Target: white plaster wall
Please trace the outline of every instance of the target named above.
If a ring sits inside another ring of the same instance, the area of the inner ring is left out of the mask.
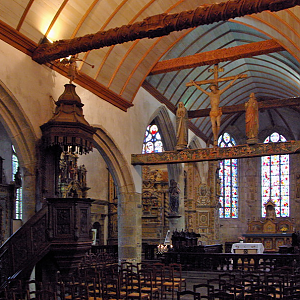
[[[10,46],[4,42],[0,40],[0,62],[1,66],[0,79],[6,86],[17,100],[25,114],[30,121],[37,137],[41,137],[40,125],[48,121],[51,117],[55,107],[54,103],[52,99],[57,100],[64,90],[64,84],[69,82],[68,78],[62,76],[44,65],[40,65],[33,61],[30,57]],[[154,113],[162,104],[160,103],[147,92],[143,89],[140,89],[133,102],[134,106],[130,108],[125,112],[116,107],[77,85],[76,90],[84,105],[83,110],[86,120],[93,126],[100,127],[106,131],[124,156],[130,167],[135,184],[135,188],[137,192],[141,192],[141,185],[140,168],[131,166],[130,162],[132,153],[141,153],[145,129]],[[170,113],[171,120],[175,123],[175,116]]]

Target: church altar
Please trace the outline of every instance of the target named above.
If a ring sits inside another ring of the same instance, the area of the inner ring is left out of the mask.
[[[246,238],[246,243],[262,243],[266,252],[279,252],[279,246],[290,245],[292,241],[292,234],[294,231],[294,222],[288,218],[284,218],[276,217],[275,212],[275,203],[270,200],[265,204],[266,208],[266,217],[260,220],[249,220],[248,224],[248,228],[247,233],[242,235]]]
[[[262,243],[243,243],[239,242],[241,243],[234,243],[232,246],[231,251],[232,253],[243,254],[262,254],[264,251],[264,247]]]

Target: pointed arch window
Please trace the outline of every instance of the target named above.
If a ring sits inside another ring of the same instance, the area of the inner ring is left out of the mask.
[[[22,219],[22,187],[20,187],[16,189],[15,209],[15,218],[18,219]],[[19,171],[19,161],[14,147],[12,144],[12,179],[14,182],[16,173]]]
[[[142,154],[149,153],[159,152],[163,152],[164,150],[163,144],[159,130],[158,126],[155,124],[150,124],[149,126],[148,124],[145,134],[145,136],[143,144]]]
[[[265,204],[270,200],[275,204],[275,209],[276,217],[289,217],[289,187],[290,183],[289,172],[289,155],[273,155],[261,157],[261,184],[262,206],[262,217],[266,216]],[[264,143],[275,142],[285,142],[286,138],[278,133],[274,132],[265,139]]]
[[[225,159],[220,162],[219,174],[220,182],[219,210],[219,218],[238,218],[238,170],[237,159]],[[236,142],[230,134],[225,132],[219,137],[218,142],[219,147],[231,147],[236,145]]]

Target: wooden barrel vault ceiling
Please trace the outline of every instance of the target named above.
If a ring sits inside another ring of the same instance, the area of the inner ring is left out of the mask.
[[[194,87],[187,87],[186,83],[192,80],[199,81],[211,79],[213,74],[208,71],[216,61],[225,71],[219,73],[219,77],[233,76],[240,73],[248,76],[239,80],[221,96],[221,106],[229,107],[222,117],[222,128],[223,132],[228,126],[235,125],[243,131],[244,114],[242,106],[249,98],[250,93],[254,92],[261,104],[260,115],[260,129],[266,129],[276,126],[283,128],[291,139],[299,139],[300,128],[298,120],[299,116],[300,68],[300,10],[299,1],[281,1],[289,4],[290,8],[273,11],[266,9],[262,12],[227,19],[189,28],[173,31],[168,34],[151,38],[140,38],[78,53],[78,58],[88,63],[78,62],[80,75],[74,82],[90,90],[105,100],[125,111],[133,105],[136,94],[142,86],[175,113],[179,101],[183,101],[190,112],[190,129],[209,143],[212,137],[209,115],[209,98]],[[31,56],[46,39],[52,41],[69,40],[98,32],[103,32],[126,25],[130,26],[156,15],[178,13],[212,6],[221,2],[210,0],[59,0],[0,0],[0,38],[20,50]],[[67,70],[56,60],[44,62],[50,67],[65,75]],[[255,4],[266,1],[272,4],[280,1],[264,0],[240,0],[235,2],[239,5]],[[228,83],[222,81],[220,88]]]

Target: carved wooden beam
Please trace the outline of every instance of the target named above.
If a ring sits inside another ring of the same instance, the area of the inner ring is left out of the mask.
[[[266,10],[277,11],[293,7],[300,4],[300,0],[236,0],[232,1],[222,2],[217,4],[205,5],[200,6],[194,10],[184,11],[179,13],[167,14],[167,13],[151,16],[140,22],[136,22],[130,25],[124,25],[120,27],[113,28],[106,31],[100,31],[94,34],[89,34],[82,37],[77,37],[73,39],[56,41],[52,44],[41,44],[35,51],[32,58],[39,63],[43,63],[78,53],[113,45],[144,38],[153,38],[167,35],[172,32],[195,27],[220,21],[225,21],[229,19],[261,12]]]
[[[220,62],[229,61],[233,61],[241,58],[245,58],[252,57],[258,55],[266,54],[281,51],[285,49],[274,40],[265,40],[267,41],[256,42],[238,46],[210,51],[205,52],[189,56],[176,58],[163,61],[157,63],[151,71],[149,75],[153,75],[175,71],[207,65],[212,65],[216,64]]]
[[[204,161],[212,161],[225,159],[258,157],[270,155],[289,154],[300,153],[300,141],[287,141],[289,142],[275,143],[262,143],[251,145],[241,145],[223,148],[218,147],[198,149],[190,149],[179,151],[167,151],[159,153],[141,154],[131,154],[131,165],[154,165],[163,164],[184,163]]]
[[[291,98],[286,98],[280,99],[266,100],[258,102],[258,109],[261,110],[273,108],[287,107],[292,106],[300,106],[300,97],[295,97]],[[222,109],[222,114],[231,114],[235,113],[244,112],[245,110],[245,104],[237,104],[239,105],[223,106]],[[209,116],[210,108],[206,108],[208,109],[194,110],[188,111],[188,118],[194,118],[205,117]]]

